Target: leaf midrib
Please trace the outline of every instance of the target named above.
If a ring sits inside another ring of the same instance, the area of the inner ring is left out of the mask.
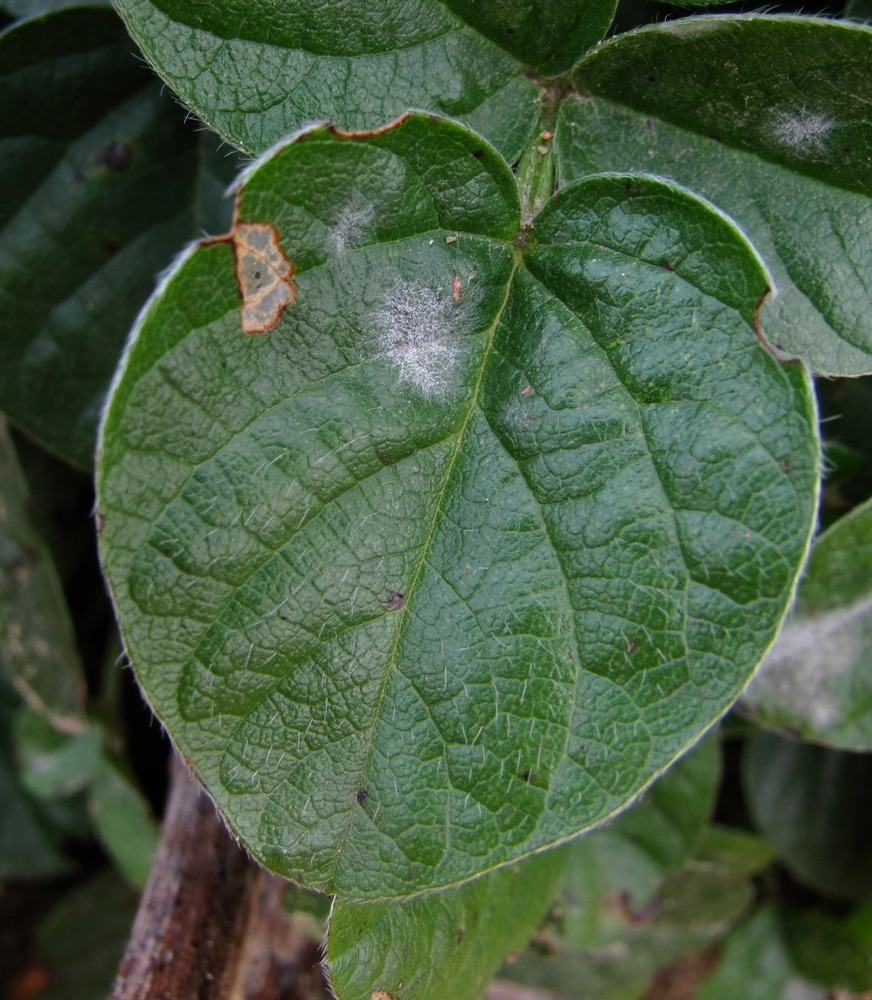
[[[452,475],[457,459],[461,452],[467,429],[478,408],[478,401],[497,331],[509,300],[515,277],[521,264],[521,255],[516,249],[512,269],[507,279],[505,293],[488,331],[488,340],[483,352],[478,375],[468,406],[468,412],[458,432],[455,447],[448,459],[442,481],[437,489],[432,515],[424,533],[419,555],[406,589],[406,602],[399,611],[399,619],[387,657],[382,680],[374,707],[371,727],[362,753],[358,776],[358,784],[367,769],[374,745],[375,734],[388,684],[396,666],[396,658],[401,639],[405,634],[408,612],[412,602],[416,586],[426,563],[431,542],[444,509],[444,501],[452,479]],[[354,809],[349,808],[345,826],[337,840],[334,853],[335,862],[327,877],[328,881],[332,879],[339,865],[356,815]]]

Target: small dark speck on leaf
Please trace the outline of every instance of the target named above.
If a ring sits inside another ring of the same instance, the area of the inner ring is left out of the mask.
[[[657,81],[656,77],[654,75],[650,75],[646,77],[646,82],[650,83],[648,84],[656,85]]]
[[[636,650],[636,645],[635,641],[631,639],[627,642],[626,651],[628,654],[632,654]]]
[[[363,804],[368,798],[369,794],[367,790],[363,788],[358,788],[356,795],[356,799],[359,804]]]
[[[95,162],[95,166],[104,168],[114,172],[121,172],[127,169],[132,161],[132,146],[123,140],[114,140],[100,153]]]
[[[650,130],[654,130],[654,120],[649,117],[644,119],[644,127]]]
[[[456,941],[459,946],[462,942],[464,937],[464,928],[459,928],[457,932]]]
[[[473,151],[472,155],[477,159],[481,159],[483,155],[483,150],[479,149],[477,149]]]
[[[782,460],[781,465],[782,470],[786,473],[792,471],[792,462],[789,457]]]
[[[507,28],[506,29],[506,34],[510,36],[515,34],[515,29],[510,27],[509,27]]]
[[[523,773],[521,777],[525,783],[529,783],[530,781],[531,776],[531,772],[528,770]]]
[[[708,137],[710,141],[720,144],[722,143],[722,141],[719,137],[712,135],[708,136]]]
[[[669,272],[673,272],[674,268],[667,260],[663,260],[659,262],[659,266],[663,269]]]
[[[393,610],[401,608],[405,601],[405,597],[403,593],[399,591],[390,591],[385,599],[388,609]]]

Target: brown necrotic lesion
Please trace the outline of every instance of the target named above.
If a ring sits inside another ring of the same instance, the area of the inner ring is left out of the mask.
[[[241,298],[241,320],[243,332],[247,334],[263,334],[272,329],[279,321],[285,309],[295,298],[297,289],[292,279],[294,266],[282,249],[276,227],[270,223],[239,220],[235,213],[233,226],[228,233],[202,240],[202,244],[231,243],[234,253],[236,278]],[[239,197],[237,199],[236,213],[239,207]]]
[[[295,298],[296,288],[292,280],[294,267],[282,250],[275,227],[269,223],[249,222],[237,222],[231,234],[236,264],[236,276],[242,298],[242,329],[246,334],[258,334],[267,332],[279,322],[284,310]]]

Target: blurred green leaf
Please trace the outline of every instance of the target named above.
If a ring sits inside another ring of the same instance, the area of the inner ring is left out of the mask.
[[[764,336],[788,356],[801,356],[818,372],[854,375],[872,370],[872,127],[866,109],[872,99],[872,30],[848,23],[806,17],[752,15],[696,16],[652,26],[611,39],[585,58],[578,68],[577,82],[585,96],[566,99],[561,109],[555,144],[561,183],[606,170],[642,170],[675,179],[723,208],[743,226],[771,269],[778,292],[764,301],[758,317]]]
[[[868,669],[872,653],[872,501],[868,501],[839,520],[816,540],[787,624],[745,694],[743,703],[761,723],[837,748],[852,750],[872,750],[872,672]]]
[[[772,908],[764,907],[757,912],[752,919],[735,930],[727,940],[716,969],[699,987],[695,1000],[735,1000],[740,997],[744,1000],[825,1000],[825,991],[807,981],[797,970],[786,947],[778,914]]]
[[[158,836],[158,828],[148,804],[136,786],[116,763],[104,753],[101,757],[90,789],[89,810],[97,835],[119,872],[139,889],[143,888],[149,874]]]
[[[826,894],[848,900],[865,900],[872,896],[872,798],[867,792],[872,785],[872,755],[841,752],[785,739],[770,733],[761,732],[748,742],[743,756],[743,781],[746,798],[756,826],[775,848],[779,859],[798,879]]]
[[[32,708],[41,713],[57,728],[68,732],[84,728],[84,680],[66,600],[48,549],[34,528],[30,515],[28,490],[5,422],[0,416],[0,657],[14,685]]]
[[[747,831],[718,824],[712,824],[706,828],[694,856],[698,862],[715,866],[733,875],[755,875],[767,867],[773,861],[775,856],[773,848],[766,839]]]
[[[40,715],[32,711],[23,711],[18,714],[14,728],[15,750],[23,785],[35,796],[48,799],[68,797],[86,788],[92,781],[98,769],[104,736],[98,726],[86,726],[81,732],[73,734],[62,733],[54,728]]]
[[[201,218],[214,218],[214,192],[205,151],[210,141],[183,124],[182,115],[133,56],[123,24],[111,10],[69,9],[16,25],[0,35],[0,83],[5,97],[0,114],[0,180],[4,193],[0,219],[0,326],[16,335],[0,337],[0,407],[30,435],[74,464],[90,468],[95,441],[95,428],[105,392],[131,321],[153,286],[155,275],[190,237],[200,235]]]
[[[808,979],[830,989],[845,989],[857,993],[872,990],[872,941],[854,928],[849,918],[837,917],[819,910],[785,911],[781,914],[781,923],[786,947],[797,970]]]
[[[33,1000],[104,1000],[108,994],[135,916],[139,896],[116,873],[108,871],[93,877],[70,892],[46,917],[39,928],[40,949],[49,979],[48,988],[35,995]]]
[[[21,783],[13,755],[12,728],[16,715],[24,708],[21,698],[13,689],[4,665],[0,660],[0,804],[0,881],[8,879],[37,879],[54,877],[70,873],[74,867],[59,851],[59,843],[62,832],[53,821],[51,814],[27,792]]]

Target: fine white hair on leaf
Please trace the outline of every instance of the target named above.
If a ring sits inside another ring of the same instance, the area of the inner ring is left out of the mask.
[[[330,241],[335,255],[341,255],[347,250],[360,246],[368,238],[374,217],[374,208],[370,205],[359,205],[349,204],[341,210],[334,225],[330,229]]]
[[[375,314],[378,355],[393,364],[400,381],[411,385],[425,397],[432,398],[444,395],[457,371],[459,361],[457,317],[456,306],[449,289],[441,290],[400,280],[388,289],[381,306]]]
[[[798,111],[776,110],[770,117],[769,124],[772,136],[777,144],[800,153],[818,153],[826,150],[829,135],[838,122],[823,112],[811,112],[804,108]]]

